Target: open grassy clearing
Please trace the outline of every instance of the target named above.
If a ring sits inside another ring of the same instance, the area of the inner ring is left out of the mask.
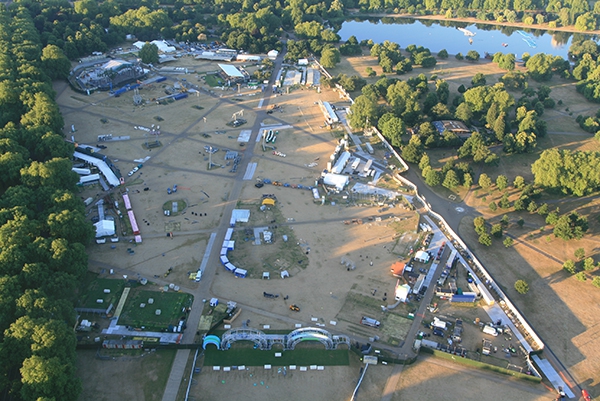
[[[78,307],[87,308],[96,308],[105,309],[112,303],[116,306],[123,289],[127,283],[124,279],[117,279],[99,278],[97,274],[88,272],[80,292],[81,296],[79,300]],[[101,303],[97,303],[100,298],[103,302]]]
[[[79,398],[80,401],[88,400],[107,401],[119,400],[140,401],[157,401],[161,400],[176,352],[176,350],[158,350],[154,352],[125,351],[121,350],[121,354],[107,359],[98,359],[95,350],[78,350],[77,355],[77,376],[82,380],[82,391]]]
[[[152,330],[161,331],[166,329],[170,326],[177,326],[181,317],[185,317],[185,309],[192,305],[193,295],[173,292],[164,292],[144,290],[138,288],[131,292],[126,302],[122,313],[119,319],[119,325],[131,326],[136,328],[143,327],[147,330],[152,331]],[[160,309],[161,311],[160,316],[155,313]],[[150,299],[153,299],[153,303],[150,303]],[[146,306],[141,307],[142,303]]]
[[[313,365],[336,366],[345,366],[349,364],[349,353],[348,349],[330,350],[323,349],[323,345],[319,343],[301,343],[296,346],[295,350],[288,351],[284,351],[276,347],[271,350],[266,350],[254,349],[252,344],[240,342],[233,344],[231,348],[225,351],[217,350],[216,347],[210,346],[203,352],[205,353],[203,364],[206,366],[263,366],[267,364],[274,366],[287,366],[291,365],[306,366]],[[276,357],[275,352],[280,352],[282,357]]]

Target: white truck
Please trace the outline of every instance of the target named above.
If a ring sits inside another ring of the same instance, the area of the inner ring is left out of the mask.
[[[498,336],[498,332],[497,329],[491,326],[487,325],[486,324],[483,328],[483,333],[494,336],[494,337]]]
[[[444,330],[447,330],[447,322],[434,318],[434,320],[432,323],[432,327],[437,328]]]
[[[363,316],[360,323],[364,325],[377,328],[380,326],[380,322],[372,318],[371,318],[364,316]]]

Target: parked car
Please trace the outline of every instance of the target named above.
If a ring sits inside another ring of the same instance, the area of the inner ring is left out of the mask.
[[[167,189],[167,193],[170,195],[172,192],[171,188],[169,186]]]
[[[435,328],[432,333],[434,334],[432,335],[438,336],[444,338],[444,333],[441,329]]]

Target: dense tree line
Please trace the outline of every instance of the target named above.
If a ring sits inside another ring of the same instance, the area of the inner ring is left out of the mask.
[[[600,53],[598,45],[591,40],[573,43],[569,50],[570,56],[577,61],[572,73],[573,77],[578,80],[577,87],[577,91],[581,93],[586,99],[595,102],[600,102],[600,64],[597,59]]]
[[[3,173],[0,177],[0,365],[0,394],[6,400],[77,400],[81,386],[75,375],[75,347],[73,298],[81,278],[88,267],[84,244],[92,237],[92,225],[85,219],[83,203],[74,193],[78,177],[71,171],[73,148],[62,136],[63,121],[55,102],[51,79],[63,74],[65,57],[59,47],[49,44],[44,45],[36,27],[37,22],[26,9],[15,6],[9,12],[0,7],[0,165]],[[49,66],[59,66],[58,73]]]
[[[600,188],[600,152],[574,151],[553,149],[549,149],[544,151],[532,166],[532,171],[534,175],[536,184],[547,189],[559,191],[566,194],[572,194],[577,196],[581,196],[593,193]]]
[[[333,43],[339,40],[336,30],[350,9],[358,9],[367,12],[398,11],[422,14],[440,13],[448,17],[475,17],[482,20],[507,21],[521,21],[527,24],[573,25],[582,30],[596,29],[600,5],[591,8],[585,0],[485,0],[398,0],[327,0],[320,2],[309,0],[268,1],[254,2],[245,0],[168,0],[157,2],[142,0],[115,0],[100,2],[92,0],[78,0],[71,3],[65,0],[48,2],[21,1],[14,3],[10,7],[27,7],[40,34],[43,45],[52,44],[58,46],[71,59],[87,55],[94,51],[104,51],[125,39],[125,34],[132,34],[142,41],[159,38],[181,41],[203,41],[210,35],[218,38],[231,48],[240,49],[255,53],[282,47],[278,39],[286,32],[296,34],[294,39],[303,42],[308,54],[321,55],[322,43]],[[427,67],[435,64],[435,58],[425,52],[411,53],[410,63]],[[355,43],[350,42],[341,49],[342,54],[358,54],[360,50]],[[409,61],[400,58],[391,67],[396,71],[408,71]]]
[[[555,0],[420,0],[358,0],[358,4],[350,4],[353,2],[345,2],[347,8],[358,8],[363,12],[369,13],[387,11],[424,15],[437,14],[447,18],[466,18],[471,17],[484,21],[507,22],[513,23],[520,22],[526,25],[536,25],[547,24],[551,29],[560,26],[573,26],[580,31],[584,31],[596,29],[597,25],[596,15],[600,13],[600,6],[594,6],[592,9],[586,0],[570,0],[563,2]]]

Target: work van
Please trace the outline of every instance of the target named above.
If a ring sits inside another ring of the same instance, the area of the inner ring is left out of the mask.
[[[377,328],[380,326],[380,322],[374,319],[367,317],[363,316],[361,320],[361,324],[368,326]]]
[[[498,336],[498,332],[497,332],[496,328],[486,325],[483,328],[483,333],[494,336]]]

